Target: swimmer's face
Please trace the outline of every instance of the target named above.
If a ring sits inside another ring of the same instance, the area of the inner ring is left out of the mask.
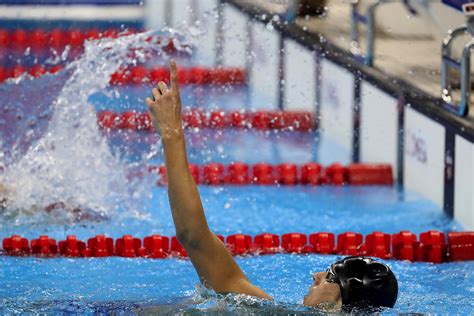
[[[329,303],[330,306],[335,309],[340,309],[342,305],[342,301],[340,288],[338,284],[329,282],[326,280],[327,272],[319,272],[312,275],[313,279],[313,284],[310,286],[308,294],[304,298],[303,304],[307,306],[317,307],[321,307],[321,304],[325,303]]]

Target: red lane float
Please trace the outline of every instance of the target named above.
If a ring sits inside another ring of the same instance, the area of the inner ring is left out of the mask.
[[[134,238],[130,235],[124,235],[123,237],[116,240],[115,247],[115,252],[117,256],[125,257],[129,258],[138,257],[142,257],[146,254],[145,248],[142,247],[142,241],[138,238]]]
[[[170,255],[169,238],[164,236],[158,235],[153,235],[144,238],[145,257],[150,258],[164,258]]]
[[[314,233],[309,236],[309,241],[312,247],[313,247],[313,252],[315,253],[326,254],[333,254],[337,252],[337,250],[335,247],[335,239],[334,234],[330,233],[322,232],[318,233]]]
[[[257,254],[272,254],[280,252],[280,246],[279,237],[278,235],[267,233],[263,233],[265,234],[260,234],[255,236],[254,239],[254,246]]]
[[[220,163],[211,163],[201,166],[194,164],[189,166],[196,184],[213,185],[247,185],[251,184],[258,185],[327,185],[353,185],[352,181],[339,181],[341,178],[334,180],[334,176],[325,176],[329,172],[334,172],[333,165],[329,166],[325,169],[320,165],[316,163],[309,163],[299,166],[295,164],[285,163],[277,165],[273,165],[266,163],[259,163],[254,165],[250,165],[239,162],[233,162],[228,165],[224,165]],[[368,179],[363,181],[364,185],[393,185],[393,176],[385,170],[391,170],[391,166],[384,164],[367,164],[368,174]],[[149,166],[148,171],[159,175],[158,185],[166,185],[166,167],[162,165],[160,166]],[[358,178],[362,180],[364,176],[363,169],[364,164],[358,164],[359,172]],[[374,177],[374,170],[381,170],[381,175],[378,177]],[[347,167],[337,164],[339,169],[350,169],[351,165]],[[354,185],[361,185],[360,180]]]
[[[299,233],[290,233],[286,234],[283,234],[281,238],[281,244],[284,251],[284,252],[289,253],[309,253],[311,252],[311,248],[307,243],[307,237],[305,234]]]
[[[124,30],[116,28],[109,28],[104,30],[100,30],[95,28],[87,29],[72,28],[68,29],[56,28],[49,30],[40,28],[32,30],[19,29],[11,30],[2,28],[0,31],[0,49],[25,49],[30,46],[32,49],[49,50],[51,47],[57,49],[64,49],[67,44],[74,48],[81,48],[86,40],[95,40],[103,38],[116,38],[120,36],[128,36],[142,31],[131,29]],[[172,39],[158,36],[150,36],[147,40],[148,42],[155,41],[157,44],[161,44],[166,52],[175,52],[176,48]]]
[[[57,65],[46,67],[42,65],[36,65],[28,69],[19,63],[18,65],[9,68],[5,68],[0,66],[0,83],[8,79],[16,78],[26,73],[35,78],[37,78],[45,74],[53,74],[63,69],[63,65]]]
[[[226,245],[232,255],[245,255],[253,252],[253,248],[252,239],[250,235],[238,234],[233,234],[235,235],[231,235],[226,238]]]
[[[393,184],[393,179],[392,170],[390,165],[384,165],[376,164],[378,165],[362,164],[351,164],[347,169],[347,177],[349,182],[354,185],[365,185],[369,183],[372,184],[378,184],[382,185],[387,184]]]
[[[246,74],[244,69],[232,67],[222,68],[188,67],[190,68],[178,68],[178,78],[180,84],[213,85],[241,85],[246,83]],[[170,76],[169,71],[166,67],[147,68],[144,66],[141,65],[133,67],[123,68],[119,70],[111,76],[110,85],[132,85],[149,83],[150,84],[155,84],[161,81],[168,83]]]
[[[309,254],[365,255],[385,259],[394,259],[412,261],[438,263],[450,261],[459,261],[474,260],[474,232],[449,232],[447,242],[444,233],[432,230],[420,234],[420,239],[414,234],[408,231],[404,231],[391,235],[381,232],[374,232],[365,236],[365,244],[361,234],[352,232],[341,233],[337,237],[337,245],[335,245],[335,234],[326,232],[319,232],[308,235],[301,233],[290,233],[279,236],[271,233],[265,233],[254,236],[239,233],[227,236],[216,235],[226,246],[233,255],[260,255],[280,253]],[[4,254],[11,256],[25,256],[32,255],[40,257],[105,257],[116,256],[130,258],[140,257],[157,259],[172,257],[183,258],[187,257],[186,251],[175,236],[171,238],[159,235],[146,236],[143,241],[143,248],[141,239],[126,235],[115,240],[104,235],[98,235],[88,240],[87,244],[71,235],[56,245],[56,240],[44,235],[32,240],[30,245],[27,239],[17,235],[7,238],[3,239],[3,246]]]
[[[264,130],[271,130],[310,131],[316,128],[312,112],[290,112],[286,111],[276,112],[264,112],[270,115],[292,116],[292,119],[278,125],[270,124],[271,120],[265,123],[259,122],[255,124],[253,117],[259,116],[262,112],[245,112],[241,111],[231,112],[216,111],[208,112],[204,112],[193,108],[192,110],[184,111],[182,115],[183,125],[184,128],[213,128],[217,129],[228,128],[238,128]],[[110,111],[102,111],[97,114],[98,125],[102,128],[111,129],[141,130],[150,131],[154,131],[149,113],[139,113],[135,111],[127,111],[119,113]],[[335,164],[331,177],[342,183],[346,180],[348,170],[344,169],[340,170]],[[358,168],[356,172],[362,172]],[[357,180],[357,176],[352,177]],[[307,170],[310,174],[311,169]],[[245,117],[245,119],[240,118]]]
[[[453,261],[474,260],[474,232],[449,232],[448,235],[448,246],[449,260]]]
[[[49,256],[54,256],[58,254],[58,247],[56,243],[56,240],[52,239],[45,235],[43,235],[36,239],[31,240],[31,250],[32,254],[40,256],[48,257]]]
[[[377,257],[387,259],[391,257],[390,249],[391,243],[391,235],[380,232],[374,232],[371,234],[367,235],[365,239],[365,243],[362,248],[363,248],[362,252],[364,255]]]
[[[447,247],[445,235],[444,233],[437,231],[429,231],[420,234],[420,243],[418,247],[417,260],[420,261],[439,263],[446,261],[447,253]]]
[[[184,248],[175,236],[174,235],[171,239],[171,254],[176,257],[186,258],[187,256],[187,254]]]
[[[362,240],[363,238],[361,234],[357,233],[349,232],[348,232],[338,235],[337,240],[337,248],[336,252],[340,254],[347,255],[359,255],[360,253],[360,248],[362,244]]]
[[[30,254],[30,251],[29,242],[27,239],[17,235],[14,235],[9,238],[5,238],[2,243],[4,251],[9,255],[12,256],[25,256]]]
[[[85,256],[86,246],[85,242],[79,240],[78,241],[76,236],[70,235],[63,241],[60,241],[58,245],[59,245],[59,252],[61,256],[70,257],[80,257]]]
[[[398,233],[393,235],[392,236],[392,256],[397,259],[401,260],[416,261],[416,255],[418,244],[416,235],[408,231],[402,231]]]
[[[104,235],[98,235],[94,237],[87,240],[87,247],[86,251],[84,255],[87,257],[106,257],[114,255],[114,246],[113,239]]]

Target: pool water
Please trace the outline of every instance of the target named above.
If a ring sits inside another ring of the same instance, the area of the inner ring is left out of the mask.
[[[337,256],[279,254],[275,255],[241,257],[236,259],[249,278],[275,298],[276,304],[257,302],[237,296],[223,299],[198,286],[198,278],[189,260],[169,259],[165,260],[112,258],[95,259],[37,258],[19,258],[0,256],[0,313],[44,312],[49,313],[119,313],[157,311],[172,313],[221,312],[241,312],[258,314],[319,313],[300,305],[311,283],[311,272],[322,271],[338,258]],[[384,187],[222,186],[199,186],[210,228],[216,233],[225,235],[240,233],[253,235],[265,232],[280,234],[291,232],[311,233],[321,231],[337,233],[352,231],[367,234],[377,230],[389,233],[408,230],[418,233],[432,229],[444,231],[462,230],[462,226],[444,214],[436,205],[413,192],[402,191],[396,187]],[[61,241],[70,233],[83,240],[102,233],[114,238],[127,234],[142,238],[152,234],[175,235],[165,189],[155,185],[156,178],[148,176],[133,183],[111,183],[117,187],[140,186],[135,204],[117,203],[104,220],[75,222],[42,213],[0,216],[0,238],[18,234],[30,239],[46,234]],[[286,132],[200,129],[186,131],[188,152],[191,163],[243,161],[250,164],[260,162],[276,163],[285,162],[300,163],[318,161],[326,165],[336,161],[346,163],[341,146],[316,132]],[[474,309],[474,262],[435,264],[387,261],[399,279],[399,299],[394,309],[386,309],[384,313],[442,313],[465,314]],[[157,134],[145,132],[100,130],[95,137],[105,140],[112,156],[118,158],[123,166],[135,168],[164,162]],[[275,108],[265,104],[258,106],[244,103],[252,89],[247,87],[221,88],[183,87],[184,105],[209,109]],[[149,95],[148,87],[120,87],[106,88],[103,84],[101,89],[90,89],[82,106],[97,110],[144,110],[143,98]],[[23,81],[26,90],[37,89],[35,81]],[[93,112],[88,123],[95,124]],[[3,93],[11,93],[14,84]],[[93,178],[90,185],[97,185]],[[37,138],[46,137],[39,133]]]

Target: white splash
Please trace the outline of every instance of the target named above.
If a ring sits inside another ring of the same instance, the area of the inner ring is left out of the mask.
[[[77,208],[89,210],[108,217],[119,209],[138,214],[142,211],[140,200],[150,198],[150,186],[136,185],[132,188],[127,177],[127,165],[111,152],[106,139],[97,126],[95,108],[87,102],[90,95],[107,87],[112,74],[122,67],[144,61],[150,53],[163,54],[160,45],[146,40],[153,34],[149,32],[125,36],[114,39],[104,39],[86,42],[83,55],[78,59],[68,64],[65,70],[69,75],[66,83],[52,106],[54,111],[46,132],[19,160],[8,166],[0,177],[0,183],[4,183],[8,189],[7,209],[17,213],[28,213],[33,209],[44,208],[54,203],[62,202],[70,210]]]

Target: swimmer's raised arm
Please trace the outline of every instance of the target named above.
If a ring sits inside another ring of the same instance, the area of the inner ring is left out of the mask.
[[[223,243],[211,232],[206,220],[203,207],[197,187],[190,172],[186,152],[185,142],[181,119],[181,102],[178,82],[176,62],[172,60],[170,65],[171,83],[170,90],[164,82],[159,82],[156,88],[152,90],[154,100],[149,98],[145,100],[155,128],[161,136],[164,150],[165,162],[167,171],[168,195],[177,237],[185,249],[195,268],[202,283],[218,292],[226,292],[246,294],[262,298],[271,299],[269,295],[249,281],[235,261]]]

